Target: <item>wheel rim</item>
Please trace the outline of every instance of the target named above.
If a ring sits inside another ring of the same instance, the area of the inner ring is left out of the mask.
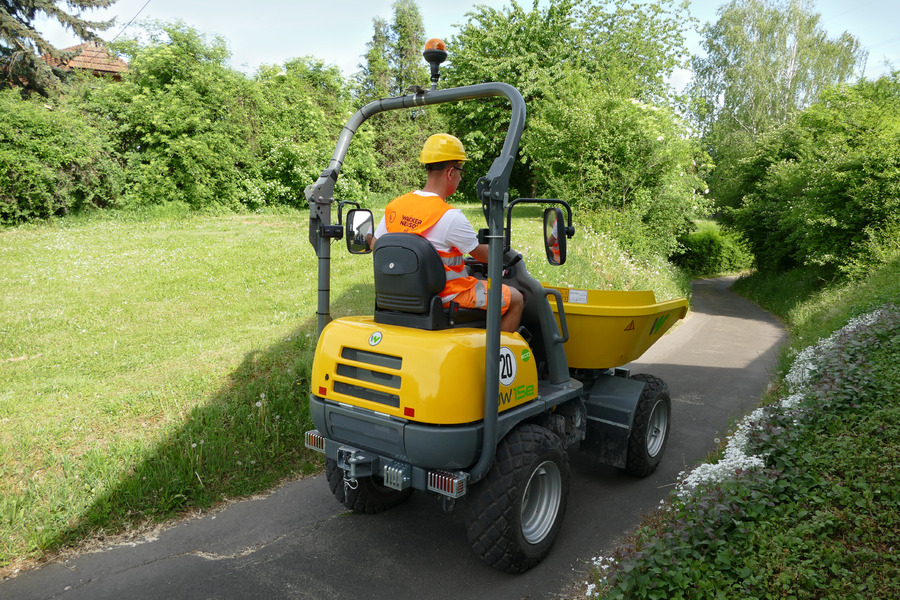
[[[649,419],[647,434],[647,451],[649,456],[654,457],[660,452],[665,442],[668,423],[668,408],[664,400],[659,399],[654,406]]]
[[[521,510],[522,533],[526,541],[531,544],[536,544],[542,541],[548,534],[553,526],[559,509],[562,492],[562,477],[558,465],[551,461],[544,461],[533,471],[526,487]]]

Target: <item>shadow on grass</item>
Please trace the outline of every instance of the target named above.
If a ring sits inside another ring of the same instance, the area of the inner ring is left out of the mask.
[[[134,449],[135,463],[86,509],[75,524],[46,536],[40,545],[45,552],[74,544],[99,532],[113,534],[145,520],[160,521],[194,509],[207,508],[227,498],[244,496],[268,489],[285,477],[316,472],[321,466],[320,454],[305,449],[303,435],[312,426],[308,409],[309,380],[315,346],[316,317],[314,313],[289,335],[265,349],[249,351],[221,389],[186,415],[180,425],[160,432],[156,442],[143,441]],[[373,284],[360,284],[350,288],[332,303],[334,316],[372,313],[365,308],[367,299],[374,299]]]

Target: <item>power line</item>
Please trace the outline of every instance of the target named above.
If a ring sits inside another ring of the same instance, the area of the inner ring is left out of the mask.
[[[842,16],[855,12],[859,10],[876,2],[878,0],[874,0],[862,5],[838,14],[837,15],[833,15],[822,20],[823,22],[831,20],[836,18]]]
[[[900,40],[900,37],[896,37],[886,41],[878,43],[868,47],[869,50],[895,42],[899,40]]]
[[[114,41],[124,32],[127,27],[131,25],[134,21],[149,4],[151,0],[147,0],[147,1],[143,6],[137,13],[120,31],[110,42],[110,43]]]

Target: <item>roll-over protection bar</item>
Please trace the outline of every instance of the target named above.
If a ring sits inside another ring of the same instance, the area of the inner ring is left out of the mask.
[[[343,128],[328,166],[314,183],[305,189],[305,196],[310,208],[309,239],[318,257],[318,298],[317,317],[318,335],[330,320],[330,241],[332,236],[331,209],[335,185],[352,139],[361,124],[372,116],[381,112],[490,97],[504,97],[512,104],[511,120],[500,155],[494,160],[486,175],[477,180],[476,188],[488,225],[485,240],[489,247],[488,274],[491,287],[498,290],[501,283],[504,238],[503,219],[509,196],[509,178],[521,138],[526,116],[526,107],[521,94],[512,86],[502,83],[486,83],[442,90],[420,91],[408,95],[372,101],[356,112]],[[500,319],[501,294],[491,294],[488,298],[486,334],[484,421],[482,451],[476,464],[470,471],[471,480],[475,482],[484,476],[491,465],[496,450],[499,388]]]

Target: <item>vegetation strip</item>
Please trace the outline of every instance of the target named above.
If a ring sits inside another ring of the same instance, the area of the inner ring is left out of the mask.
[[[900,512],[900,487],[895,474],[900,460],[900,370],[900,306],[889,305],[854,319],[835,334],[800,352],[788,373],[780,400],[757,409],[737,427],[718,463],[702,465],[685,477],[672,495],[659,526],[639,531],[636,545],[618,551],[614,561],[595,559],[595,581],[587,586],[589,597],[601,589],[606,598],[893,598],[900,594]]]

